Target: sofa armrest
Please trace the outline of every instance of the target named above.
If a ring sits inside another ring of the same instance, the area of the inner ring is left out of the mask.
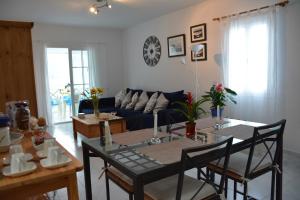
[[[109,97],[105,98],[100,98],[99,101],[99,107],[102,108],[110,108],[115,107],[115,97]]]
[[[163,119],[164,120],[161,120],[165,122],[166,123],[162,125],[170,125],[176,123],[183,122],[187,120],[185,116],[181,113],[179,112],[174,109],[171,108],[169,109],[162,110],[158,112],[158,117],[159,119]]]
[[[85,111],[90,110],[89,114],[91,111],[92,113],[93,108],[93,104],[91,100],[87,99],[83,99],[85,100],[81,100],[79,104],[78,114],[79,113],[88,113]]]
[[[78,112],[81,113],[92,113],[93,109],[93,104],[91,99],[85,99],[80,101],[79,106]],[[109,97],[107,98],[100,98],[99,101],[99,108],[113,108],[115,105],[115,97]]]

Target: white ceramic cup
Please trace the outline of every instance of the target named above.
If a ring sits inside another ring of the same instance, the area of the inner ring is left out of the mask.
[[[48,162],[50,165],[54,165],[59,163],[62,162],[63,152],[63,150],[58,146],[53,146],[48,148],[48,157],[47,155]]]
[[[9,148],[9,154],[11,155],[17,153],[23,153],[23,150],[22,145],[18,144],[14,145],[11,145]]]
[[[26,161],[24,153],[15,153],[11,155],[11,163],[10,167],[12,175],[14,173],[16,173],[21,172],[25,170],[26,170]]]
[[[55,138],[48,138],[50,139],[45,139],[44,142],[44,149],[43,147],[45,155],[49,154],[48,153],[49,146],[50,147],[56,146],[56,142]]]

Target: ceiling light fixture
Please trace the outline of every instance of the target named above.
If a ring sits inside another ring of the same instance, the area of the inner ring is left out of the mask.
[[[104,7],[111,8],[113,7],[111,6],[113,5],[109,4],[108,0],[96,0],[97,2],[97,3],[92,5],[89,9],[89,12],[96,15],[98,14],[101,8],[106,8]]]

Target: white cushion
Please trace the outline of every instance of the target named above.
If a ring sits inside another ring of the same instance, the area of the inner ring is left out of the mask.
[[[124,99],[126,95],[126,90],[124,89],[125,90],[121,90],[120,93],[119,91],[115,97],[115,107],[119,107]]]
[[[161,93],[157,100],[155,107],[153,111],[154,112],[158,112],[158,111],[166,109],[168,105],[169,101],[170,100],[166,99],[163,93]]]
[[[126,109],[133,109],[138,101],[139,97],[139,95],[137,91],[133,96],[132,95],[131,102],[130,103],[126,105]]]
[[[177,188],[178,180],[178,175],[175,175],[170,177],[145,185],[144,189],[145,193],[153,199],[156,200],[174,200],[176,197]],[[182,193],[181,200],[190,200],[197,191],[201,186],[203,183],[203,181],[198,180],[186,175],[185,174],[184,179]],[[215,189],[210,185],[206,183],[194,199],[202,199],[208,196],[216,193]]]
[[[244,176],[249,155],[249,150],[247,151],[243,151],[232,154],[230,157],[228,165],[228,170],[233,172],[237,174],[242,177]],[[271,161],[268,155],[258,167],[256,170],[265,167],[269,165],[271,165]],[[251,168],[250,166],[250,171],[260,162],[262,157],[258,157],[254,155],[252,159]],[[223,165],[224,161],[224,159],[221,159],[220,163],[219,161],[219,166]],[[212,162],[215,164],[216,164],[216,162]]]
[[[132,91],[128,92],[122,102],[121,107],[121,108],[125,108],[127,104],[131,102],[131,100],[132,92],[130,92]]]
[[[145,106],[147,103],[149,99],[147,93],[144,91],[143,91],[139,98],[137,103],[136,104],[134,109],[135,111],[142,110]]]
[[[156,91],[151,97],[147,103],[145,109],[144,108],[144,113],[149,113],[153,110],[155,106],[157,101],[158,94]]]

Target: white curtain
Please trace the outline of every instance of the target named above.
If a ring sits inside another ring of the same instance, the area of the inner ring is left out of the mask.
[[[107,79],[108,75],[108,71],[106,61],[106,55],[107,57],[106,50],[106,46],[105,44],[97,43],[89,43],[88,46],[89,65],[89,69],[90,87],[102,87],[106,90],[105,91],[104,95],[108,93],[108,86],[107,82],[110,81]]]
[[[276,41],[278,38],[276,34],[276,9],[273,8],[244,16],[239,16],[222,21],[223,30],[222,31],[224,35],[222,44],[223,62],[223,72],[225,85],[234,90],[238,93],[237,100],[237,105],[229,105],[229,115],[234,118],[252,121],[257,121],[267,123],[273,122],[278,119],[279,112],[280,72],[277,58],[278,54]]]
[[[34,41],[33,44],[33,52],[34,64],[35,82],[37,101],[38,113],[39,117],[44,117],[47,121],[48,125],[52,125],[51,100],[49,90],[48,74],[46,60],[46,46],[44,42],[40,41]]]

